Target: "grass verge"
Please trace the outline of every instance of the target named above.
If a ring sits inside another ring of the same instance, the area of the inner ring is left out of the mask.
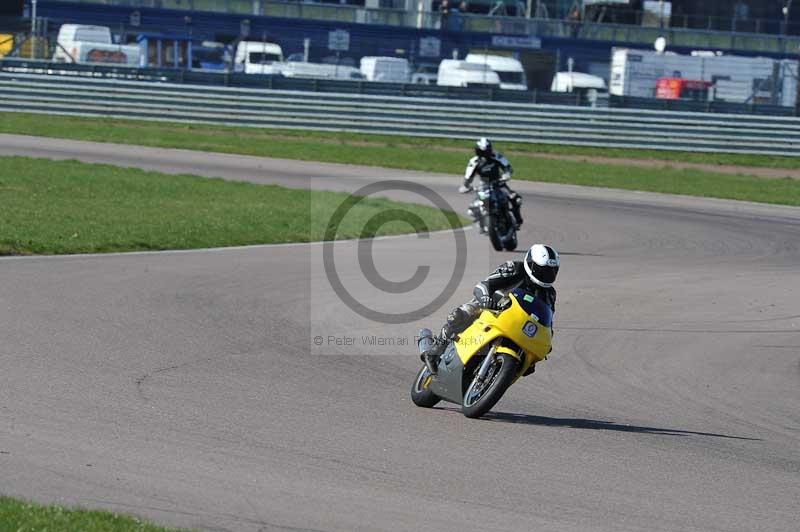
[[[178,532],[177,529],[168,529],[143,522],[136,518],[100,511],[92,511],[80,509],[69,509],[59,506],[45,506],[4,497],[0,497],[0,532],[72,532],[76,531],[87,532]]]
[[[0,132],[21,133],[54,137],[284,158],[365,165],[444,173],[461,174],[471,150],[471,142],[448,139],[432,139],[229,127],[122,120],[46,116],[6,113],[0,115]],[[754,176],[711,172],[697,169],[653,168],[547,158],[542,153],[559,153],[662,159],[792,169],[800,169],[800,158],[743,155],[676,153],[641,150],[613,150],[503,143],[501,149],[512,156],[516,179],[721,198],[779,204],[800,205],[800,179],[767,179]]]
[[[317,132],[281,129],[268,129],[114,119],[78,117],[0,112],[0,133],[9,133],[62,138],[234,153],[287,158],[362,164],[382,163],[380,148],[395,150],[405,149],[415,154],[414,159],[419,159],[419,150],[424,150],[426,159],[430,153],[458,150],[459,172],[464,164],[463,157],[471,148],[472,142],[458,139],[392,136],[336,132]],[[520,157],[534,157],[544,154],[687,162],[703,164],[745,166],[800,170],[800,158],[742,154],[717,154],[638,149],[604,148],[504,142],[501,151]],[[299,143],[320,145],[321,154],[309,153]],[[342,145],[363,148],[359,153],[340,149]],[[397,160],[410,164],[407,158],[398,156]],[[415,169],[429,170],[433,168],[415,166]]]
[[[333,211],[348,198],[348,194],[295,189],[181,175],[177,176],[111,166],[18,157],[0,157],[0,254],[52,254],[177,249],[314,241],[324,239]],[[463,220],[453,213],[424,206],[399,203],[379,198],[370,198],[358,203],[331,235],[338,239],[387,235],[412,232],[411,224],[395,219],[384,224],[375,224],[375,216],[399,211],[420,217],[430,231],[463,224]]]

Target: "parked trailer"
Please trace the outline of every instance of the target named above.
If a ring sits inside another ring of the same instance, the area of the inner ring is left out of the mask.
[[[364,76],[359,69],[349,66],[324,63],[318,63],[290,61],[279,65],[279,72],[283,77],[296,78],[344,80],[359,81],[364,80]]]

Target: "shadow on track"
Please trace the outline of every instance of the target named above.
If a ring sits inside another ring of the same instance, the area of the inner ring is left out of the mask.
[[[702,436],[752,441],[762,441],[761,439],[726,435],[722,434],[640,426],[633,425],[619,424],[608,421],[574,418],[558,418],[501,412],[491,412],[484,415],[482,419],[494,422],[498,422],[544,426],[577,428],[575,429],[607,430],[624,432],[676,436]]]

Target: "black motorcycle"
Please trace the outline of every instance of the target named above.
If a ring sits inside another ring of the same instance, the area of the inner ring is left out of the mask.
[[[495,250],[500,251],[504,249],[510,251],[515,250],[518,244],[517,235],[517,222],[510,208],[509,196],[504,186],[505,180],[496,180],[481,185],[476,192],[477,198],[470,207],[470,213],[480,226],[482,233],[487,233]]]

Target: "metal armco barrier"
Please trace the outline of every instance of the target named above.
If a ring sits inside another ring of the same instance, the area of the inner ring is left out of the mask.
[[[800,119],[774,116],[709,114],[621,109],[608,109],[475,101],[252,89],[39,75],[0,73],[0,111],[10,111],[245,126],[472,139],[482,136],[507,141],[604,147],[800,156]]]

